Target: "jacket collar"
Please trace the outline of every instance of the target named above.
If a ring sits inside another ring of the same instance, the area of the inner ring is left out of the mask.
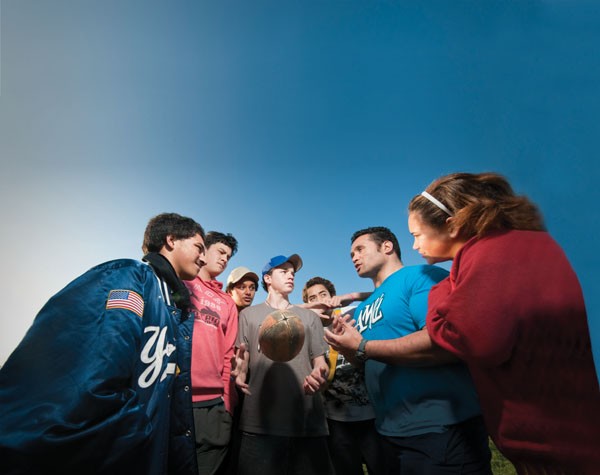
[[[143,257],[143,261],[148,262],[158,277],[166,282],[171,292],[171,299],[179,309],[187,310],[190,306],[190,295],[189,291],[181,279],[177,275],[170,262],[162,255],[156,252],[152,252],[147,254]]]

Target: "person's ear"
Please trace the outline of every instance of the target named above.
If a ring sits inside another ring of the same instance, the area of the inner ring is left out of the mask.
[[[394,252],[394,247],[392,242],[390,241],[383,241],[382,245],[383,247],[383,253],[388,254],[390,254]]]
[[[272,276],[269,274],[265,274],[263,277],[263,279],[266,285],[270,285],[271,283]]]
[[[450,238],[455,239],[458,237],[460,229],[454,225],[454,218],[449,216],[446,220],[447,231]]]
[[[174,249],[176,240],[174,236],[172,235],[167,235],[165,239],[165,247],[170,251]]]

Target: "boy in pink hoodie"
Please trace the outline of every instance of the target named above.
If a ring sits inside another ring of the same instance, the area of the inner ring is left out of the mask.
[[[223,291],[223,284],[215,279],[225,270],[230,259],[237,250],[237,241],[232,235],[211,231],[206,235],[206,263],[194,280],[186,283],[191,292],[191,302],[195,312],[195,317],[192,341],[192,361],[191,366],[192,400],[196,445],[196,453],[199,473],[210,475],[217,473],[227,453],[231,432],[233,407],[235,403],[235,391],[230,383],[231,362],[238,330],[238,314],[236,306],[231,296]]]

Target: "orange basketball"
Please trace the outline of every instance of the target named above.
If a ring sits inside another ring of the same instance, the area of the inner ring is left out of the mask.
[[[259,329],[259,347],[261,352],[270,359],[277,362],[286,362],[294,358],[300,351],[304,343],[305,337],[305,333],[304,326],[300,318],[289,311],[285,310],[276,310],[265,317]]]

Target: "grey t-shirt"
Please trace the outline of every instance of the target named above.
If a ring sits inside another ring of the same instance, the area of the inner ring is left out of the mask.
[[[238,345],[242,342],[246,343],[250,354],[249,371],[249,388],[252,394],[244,397],[241,415],[240,429],[247,432],[289,437],[320,436],[328,435],[323,401],[320,392],[312,396],[305,395],[302,385],[305,377],[312,371],[312,359],[325,354],[327,346],[324,340],[324,332],[318,315],[310,310],[292,305],[288,310],[300,318],[305,326],[305,341],[300,353],[289,362],[281,363],[272,361],[259,351],[258,337],[260,324],[268,314],[275,310],[265,303],[243,309],[240,315],[238,337]]]

